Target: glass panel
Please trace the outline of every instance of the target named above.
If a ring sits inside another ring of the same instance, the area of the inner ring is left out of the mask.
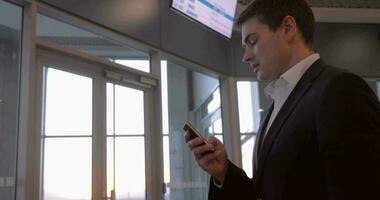
[[[167,69],[167,61],[163,60],[162,62],[161,60],[161,83],[162,105],[162,123],[163,133],[163,146],[164,168],[164,182],[166,185],[166,190],[164,196],[165,200],[169,200],[170,198],[170,158],[169,139],[169,135],[168,137],[169,132],[168,111],[168,100]]]
[[[223,136],[224,135],[216,134],[218,135],[214,135],[217,139],[223,143],[224,143]]]
[[[4,1],[0,1],[0,157],[2,161],[0,161],[0,176],[5,178],[8,183],[2,182],[4,187],[0,187],[0,199],[15,199],[16,156],[17,142],[18,110],[19,101],[20,59],[21,32],[22,16],[22,8],[6,2]]]
[[[220,118],[218,119],[215,121],[214,120],[213,127],[214,133],[219,134],[223,133],[222,132],[222,119]]]
[[[212,96],[212,100],[210,102],[207,106],[207,112],[208,114],[214,111],[218,108],[219,108],[221,103],[220,100],[220,92],[218,87],[217,91],[216,89]]]
[[[44,200],[78,200],[91,199],[91,190],[92,156],[92,138],[49,138],[45,140],[44,158],[43,189],[43,196]]]
[[[170,186],[169,188],[170,180],[170,157],[169,140],[169,136],[164,136],[163,141],[163,147],[164,155],[163,153],[164,159],[164,182],[166,185],[167,186],[165,195],[165,200],[170,199]]]
[[[115,85],[110,83],[107,83],[107,95],[106,100],[107,108],[107,134],[110,135],[114,135],[114,108],[115,110],[114,103],[114,95]]]
[[[37,38],[58,44],[65,47],[70,48],[92,55],[132,68],[146,72],[150,72],[150,66],[149,59],[150,61],[149,53],[143,52],[107,38],[90,32],[74,26],[49,17],[41,14],[37,14]]]
[[[256,136],[252,135],[243,135],[242,137],[241,135],[242,153],[242,160],[243,168],[247,175],[247,176],[252,177],[252,173],[253,171],[252,166],[253,150]]]
[[[143,91],[117,85],[112,84],[108,83],[107,86],[107,134],[112,136],[113,132],[113,125],[114,127],[115,134],[120,135],[144,135],[144,95]]]
[[[115,142],[113,137],[107,137],[107,196],[110,197],[111,195],[111,190],[114,190],[115,188],[115,162],[114,164],[115,158],[115,147],[114,142]]]
[[[251,93],[250,82],[244,81],[245,82],[242,81],[237,83],[238,95],[239,116],[240,124],[239,122],[240,128],[240,132],[243,133],[248,133],[253,131],[253,123],[252,102]]]
[[[257,132],[260,122],[260,114],[261,110],[259,105],[259,101],[258,84],[256,81],[251,82],[245,81],[237,81],[238,102],[239,112],[239,117],[240,133],[248,133]]]
[[[92,79],[78,75],[51,68],[45,68],[46,72],[46,89],[45,110],[45,133],[47,136],[58,135],[92,135]]]
[[[217,118],[210,113],[207,113],[208,110],[214,114],[220,106],[220,96],[218,93],[219,83],[218,79],[199,73],[195,72],[169,61],[162,63],[161,71],[163,75],[161,80],[166,83],[161,86],[167,88],[167,99],[163,98],[163,113],[168,112],[168,136],[164,136],[164,160],[165,166],[164,170],[167,187],[167,192],[165,195],[165,200],[184,200],[207,199],[208,193],[209,177],[196,163],[190,151],[184,143],[183,134],[183,126],[185,122],[190,122],[196,128],[201,131],[203,135],[207,136],[210,127]],[[221,134],[215,137],[221,138]],[[218,125],[215,126],[219,131]],[[170,176],[170,182],[167,180]]]
[[[111,152],[115,149],[114,155],[111,154],[112,158],[114,156],[115,160],[107,159],[107,174],[111,174],[113,168],[115,169],[114,174],[115,180],[108,179],[108,191],[114,188],[112,183],[114,180],[115,186],[116,198],[117,200],[126,199],[141,200],[145,199],[145,152],[144,137],[109,137],[107,140],[107,151]],[[111,155],[108,152],[107,155]]]
[[[169,130],[168,113],[168,94],[167,75],[167,61],[161,61],[161,83],[162,101],[162,122],[163,134],[169,134]]]
[[[150,61],[148,60],[132,60],[120,59],[116,59],[115,62],[116,63],[126,66],[143,71],[149,73],[150,71]]]

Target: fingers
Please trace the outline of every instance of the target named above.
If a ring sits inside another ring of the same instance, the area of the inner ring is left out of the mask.
[[[206,155],[206,154],[210,154],[210,153],[214,152],[214,146],[210,144],[203,144],[205,145],[201,145],[192,149],[192,151],[196,159],[196,160],[200,159]]]
[[[194,148],[199,146],[204,145],[206,144],[204,140],[202,138],[198,137],[195,138],[190,140],[191,139],[187,138],[186,137],[190,137],[185,134],[185,140],[187,139],[187,143],[188,147],[192,150]]]
[[[214,136],[213,135],[209,135],[211,136],[208,136],[207,141],[214,146],[216,147],[214,148],[220,149],[218,148],[223,146],[223,143]]]
[[[222,154],[222,152],[220,151],[215,151],[210,153],[204,154],[203,155],[203,156],[198,159],[197,160],[198,165],[204,169],[206,169],[209,163],[213,162],[216,158]]]

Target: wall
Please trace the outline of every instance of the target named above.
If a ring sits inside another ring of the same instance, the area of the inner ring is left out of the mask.
[[[377,37],[376,25],[358,24],[338,24],[330,23],[328,24],[318,24],[316,28],[315,44],[315,48],[321,55],[325,62],[331,65],[350,70],[352,72],[365,77],[380,77],[380,43]]]
[[[368,24],[348,24],[326,23],[318,23],[316,26],[316,30],[314,40],[315,51],[319,53],[326,64],[350,70],[352,72],[365,77],[380,77],[380,40],[377,34],[380,25]],[[234,73],[237,76],[242,76],[246,77],[255,76],[249,68],[249,65],[241,62],[243,51],[241,47],[241,36],[236,32],[233,41],[233,45],[235,70]]]
[[[160,8],[159,1],[155,0],[104,0],[59,0],[42,0],[52,5],[102,25],[113,29],[118,32],[126,34],[138,40],[140,40],[150,44],[153,46],[159,46],[160,41],[159,23],[160,25]]]
[[[150,45],[161,49],[177,56],[184,58],[200,65],[206,66],[223,74],[230,74],[230,41],[201,25],[193,22],[184,16],[169,8],[171,0],[115,0],[109,1],[99,0],[67,0],[63,1],[59,0],[42,0],[45,2],[74,14],[95,22]]]

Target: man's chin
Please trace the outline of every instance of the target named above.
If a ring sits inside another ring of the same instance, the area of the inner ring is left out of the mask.
[[[274,78],[273,77],[266,74],[264,74],[259,71],[257,74],[257,78],[259,81],[266,82],[270,82],[276,79]]]
[[[267,81],[268,77],[264,74],[263,75],[262,71],[258,71],[256,75],[257,75],[257,79],[261,81]]]

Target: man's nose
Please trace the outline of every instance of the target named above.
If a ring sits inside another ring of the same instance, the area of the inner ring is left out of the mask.
[[[247,48],[245,48],[242,60],[244,62],[248,62],[252,60],[254,56],[254,55],[251,49]]]

